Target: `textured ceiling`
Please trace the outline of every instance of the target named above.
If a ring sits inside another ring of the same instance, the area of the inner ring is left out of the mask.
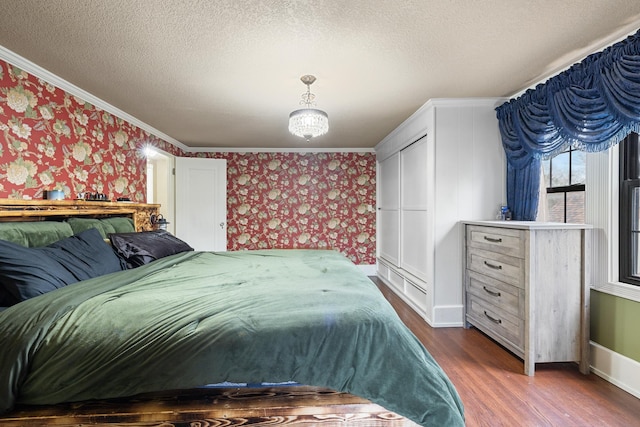
[[[640,0],[625,0],[219,0],[1,0],[0,5],[0,45],[151,126],[188,147],[335,148],[371,148],[430,98],[510,96],[552,75],[595,50],[599,50],[640,28]],[[287,133],[288,114],[296,108],[306,87],[298,80],[304,74],[314,74],[318,79],[312,87],[318,106],[330,115],[330,132],[308,143]]]

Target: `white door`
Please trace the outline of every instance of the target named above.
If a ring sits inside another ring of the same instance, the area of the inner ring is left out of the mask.
[[[195,158],[177,157],[175,165],[176,169],[175,226],[175,235],[186,242],[196,250],[213,251],[226,251],[227,244],[226,231],[226,159]]]

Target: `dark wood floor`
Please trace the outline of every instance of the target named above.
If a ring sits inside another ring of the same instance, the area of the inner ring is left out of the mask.
[[[579,373],[577,364],[569,363],[537,364],[535,376],[530,377],[523,374],[523,362],[476,329],[450,328],[431,328],[389,289],[379,281],[374,279],[382,291],[398,312],[403,320],[436,359],[456,387],[465,406],[467,426],[628,426],[640,426],[640,400],[597,376],[593,374],[583,375]]]

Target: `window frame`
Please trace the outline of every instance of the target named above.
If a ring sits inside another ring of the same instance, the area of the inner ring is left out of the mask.
[[[640,139],[638,134],[632,133],[620,142],[619,167],[619,208],[618,215],[619,219],[618,240],[619,245],[618,254],[619,281],[625,283],[636,286],[640,286],[640,274],[636,275],[632,274],[633,265],[632,260],[634,256],[637,257],[639,253],[634,253],[632,236],[634,232],[632,229],[632,221],[633,193],[635,188],[640,188]]]

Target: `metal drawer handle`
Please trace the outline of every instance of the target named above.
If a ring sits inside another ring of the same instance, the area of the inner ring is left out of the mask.
[[[500,297],[502,293],[489,290],[486,286],[483,286],[484,291],[491,295],[492,296],[496,297]]]
[[[485,240],[494,243],[500,243],[502,242],[502,238],[492,238],[487,236],[483,236]]]
[[[487,318],[493,322],[497,324],[502,324],[501,319],[496,319],[488,314],[486,310],[485,309],[484,313]]]
[[[486,261],[484,261],[484,264],[488,267],[497,270],[501,270],[502,268],[502,266],[500,265],[495,265],[490,263]]]

